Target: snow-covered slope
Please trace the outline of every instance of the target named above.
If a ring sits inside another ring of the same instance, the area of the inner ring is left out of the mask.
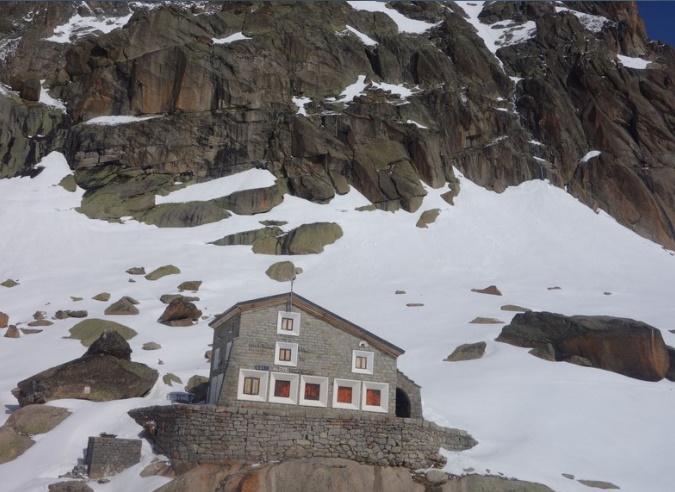
[[[537,359],[521,349],[493,341],[503,325],[468,324],[476,316],[493,317],[508,322],[513,314],[499,309],[507,303],[567,314],[603,314],[636,318],[660,328],[667,343],[675,346],[675,336],[669,332],[675,315],[675,255],[623,228],[604,213],[597,214],[562,191],[543,182],[528,182],[497,195],[461,178],[461,191],[452,207],[439,197],[444,190],[429,190],[421,210],[440,208],[440,217],[426,229],[414,227],[419,214],[355,211],[368,201],[354,190],[323,206],[286,195],[284,203],[262,216],[239,216],[191,229],[161,229],[131,221],[119,225],[89,219],[75,211],[83,192],[69,193],[55,183],[70,172],[64,158],[55,152],[43,160],[45,170],[37,177],[0,180],[0,281],[10,278],[20,282],[15,288],[0,287],[0,310],[9,314],[11,323],[29,322],[37,309],[51,317],[57,309],[87,309],[90,317],[108,318],[132,327],[140,334],[131,340],[132,360],[145,363],[163,373],[172,372],[185,382],[194,374],[207,375],[209,367],[204,355],[211,340],[210,319],[238,301],[287,291],[289,286],[269,279],[263,272],[281,258],[253,254],[248,246],[219,247],[205,244],[227,234],[259,227],[259,220],[288,220],[285,230],[314,221],[337,221],[345,235],[322,254],[289,258],[304,270],[295,283],[296,292],[406,349],[398,365],[421,386],[426,417],[441,424],[466,429],[480,442],[472,451],[448,454],[447,470],[456,474],[468,469],[546,483],[556,491],[588,491],[587,486],[561,476],[610,481],[625,491],[669,492],[675,479],[667,447],[675,440],[675,425],[670,415],[675,404],[675,382],[646,383],[604,371]],[[65,400],[49,403],[70,409],[74,414],[49,433],[36,437],[37,444],[16,460],[0,466],[0,489],[8,491],[41,491],[82,460],[88,436],[106,432],[136,438],[141,430],[125,413],[129,408],[166,403],[166,393],[180,388],[166,386],[159,380],[149,397],[105,403]],[[0,338],[0,425],[18,405],[9,391],[21,380],[47,368],[82,355],[85,349],[77,340],[63,339],[77,320],[67,319],[19,339]],[[156,322],[164,307],[158,296],[177,292],[176,286],[184,280],[203,280],[198,305],[210,318],[188,328],[167,327]],[[112,478],[110,484],[89,484],[96,490],[148,491],[168,481],[164,478],[139,478],[138,473],[153,457],[148,444],[144,442],[142,463]],[[90,299],[104,290],[112,294],[111,302],[126,294],[140,301],[138,316],[106,317],[102,312],[108,304]],[[455,363],[442,361],[459,344],[483,340],[488,344],[484,359]],[[171,262],[183,272],[153,282],[124,273],[129,267],[144,266],[148,271]],[[500,298],[470,291],[494,284],[504,293]],[[143,351],[141,345],[152,340],[163,345],[159,351]],[[70,296],[85,298],[74,303]]]

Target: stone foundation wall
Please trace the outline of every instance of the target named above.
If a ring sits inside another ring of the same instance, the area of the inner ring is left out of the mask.
[[[421,419],[408,419],[380,416],[358,416],[348,413],[333,413],[320,417],[310,412],[304,415],[252,408],[238,408],[185,405],[171,405],[134,409],[128,413],[141,425],[153,418],[156,423],[155,442],[172,461],[177,470],[185,470],[202,463],[217,463],[227,459],[237,459],[253,462],[261,462],[306,457],[346,458],[360,462],[385,466],[404,466],[414,469],[428,467],[445,460],[439,453],[440,448],[459,451],[473,447],[477,442],[464,431],[442,427]]]
[[[140,439],[119,439],[111,437],[89,437],[86,458],[86,464],[88,468],[88,474],[90,478],[95,479],[114,475],[140,462],[142,442]]]

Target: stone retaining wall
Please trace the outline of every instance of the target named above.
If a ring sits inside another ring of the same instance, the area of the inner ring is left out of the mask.
[[[114,475],[140,462],[142,442],[140,439],[119,439],[112,437],[89,437],[86,458],[86,463],[88,470],[88,476],[93,479]]]
[[[175,405],[150,407],[131,410],[129,414],[142,426],[150,419],[156,422],[155,442],[172,461],[176,470],[183,471],[203,463],[216,463],[231,459],[260,462],[306,457],[346,458],[360,462],[385,466],[404,466],[413,469],[428,467],[445,460],[439,453],[440,448],[459,451],[473,447],[477,442],[464,431],[442,427],[421,419],[407,419],[379,416],[360,416],[356,418],[348,412],[328,414],[322,417],[312,413],[304,415],[252,408],[237,408],[184,405]]]

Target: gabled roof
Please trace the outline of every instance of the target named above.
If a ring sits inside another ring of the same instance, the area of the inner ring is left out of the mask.
[[[285,293],[236,303],[236,304],[210,322],[209,326],[215,329],[234,316],[244,312],[266,307],[280,305],[286,305],[292,299],[293,306],[312,315],[345,332],[366,341],[371,345],[395,357],[403,354],[404,350],[396,346],[374,334],[329,311],[297,294]]]

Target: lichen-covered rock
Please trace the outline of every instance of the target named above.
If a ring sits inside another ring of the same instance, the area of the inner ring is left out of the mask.
[[[265,272],[267,276],[271,278],[280,282],[286,282],[295,279],[296,275],[296,268],[293,262],[287,261],[273,263]]]
[[[28,437],[21,434],[7,425],[0,427],[0,464],[2,464],[13,460],[22,454],[35,443]]]
[[[221,207],[212,202],[198,202],[179,203],[168,203],[158,205],[136,216],[142,222],[159,227],[194,227],[205,224],[215,222],[228,218],[232,215]]]
[[[144,267],[132,267],[125,271],[127,273],[131,275],[146,275],[146,272]]]
[[[48,492],[93,492],[93,489],[84,481],[71,480],[53,483],[48,486]]]
[[[95,401],[106,401],[144,396],[152,388],[158,377],[158,372],[143,364],[133,362],[106,354],[99,353],[92,355],[87,355],[41,372],[20,382],[12,392],[22,406],[38,403],[43,403],[57,399],[71,398]]]
[[[172,265],[165,265],[154,270],[145,276],[146,279],[154,281],[168,275],[180,274],[180,269]]]
[[[298,255],[299,254],[314,254],[322,252],[325,246],[332,244],[342,237],[343,232],[340,226],[336,223],[320,222],[318,223],[304,224],[289,232],[284,238],[282,245],[282,250],[284,254]]]
[[[19,285],[20,284],[16,281],[12,279],[8,279],[0,283],[0,286],[3,286],[9,288]]]
[[[17,327],[14,325],[9,325],[4,335],[4,337],[9,338],[20,338],[21,334]]]
[[[416,227],[421,228],[428,228],[428,224],[434,223],[440,214],[440,209],[432,209],[424,211],[420,216],[417,223],[416,222]]]
[[[92,297],[92,299],[103,302],[108,302],[111,296],[110,293],[104,292],[102,292]]]
[[[68,410],[63,408],[44,405],[28,405],[13,412],[7,420],[5,426],[13,428],[18,432],[24,435],[36,435],[45,433],[50,431],[67,418],[71,414]]]
[[[283,230],[276,226],[266,227],[259,229],[240,232],[228,235],[218,240],[208,243],[219,246],[240,245],[251,245],[264,238],[275,238],[283,234]]]
[[[277,185],[270,187],[245,190],[235,192],[225,197],[214,200],[218,205],[238,215],[252,215],[267,212],[278,205],[283,202],[283,193]]]
[[[449,361],[461,361],[477,359],[481,358],[484,355],[486,347],[486,342],[482,341],[480,342],[465,344],[459,346],[444,360]]]
[[[136,315],[140,313],[134,302],[129,298],[125,296],[120,299],[106,308],[103,314],[110,315]]]
[[[182,292],[187,290],[188,291],[197,292],[199,289],[202,283],[202,281],[186,281],[177,286],[178,290]]]
[[[145,350],[156,350],[161,349],[161,345],[155,342],[147,342],[142,345],[142,349]]]
[[[504,327],[497,340],[521,347],[540,348],[551,344],[557,361],[569,361],[573,357],[579,357],[587,360],[595,367],[608,370],[634,378],[649,381],[657,381],[664,378],[670,366],[669,354],[660,331],[645,323],[629,319],[604,316],[568,316],[545,312],[528,312],[517,314],[509,325]]]
[[[77,339],[81,341],[82,345],[88,347],[107,330],[113,330],[120,334],[126,341],[137,335],[137,332],[130,328],[115,322],[111,321],[93,318],[79,322],[69,330],[70,334],[69,338]]]

